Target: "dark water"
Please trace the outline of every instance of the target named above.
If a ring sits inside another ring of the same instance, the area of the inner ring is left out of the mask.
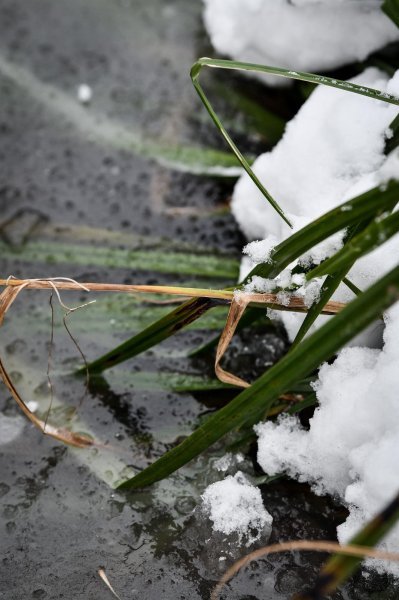
[[[198,102],[187,75],[195,58],[211,52],[201,24],[201,2],[111,0],[0,0],[0,183],[2,276],[40,277],[61,276],[87,281],[194,284],[215,288],[237,280],[239,254],[243,240],[226,207],[233,180],[191,173],[190,153],[198,147],[224,149]],[[50,401],[46,372],[50,358],[54,397],[50,420],[92,434],[100,445],[90,450],[73,450],[43,436],[26,421],[4,387],[0,391],[0,598],[5,600],[36,599],[109,600],[112,596],[97,574],[102,566],[122,599],[205,599],[225,567],[249,549],[213,535],[205,519],[193,512],[206,485],[220,478],[212,463],[225,452],[221,444],[170,479],[129,497],[113,491],[113,483],[150,463],[194,428],[226,396],[215,388],[210,363],[187,359],[188,351],[207,340],[223,325],[224,309],[218,309],[188,331],[106,375],[92,385],[82,403],[85,383],[68,375],[81,357],[62,326],[60,309],[56,306],[55,343],[49,355],[51,317],[48,292],[26,292],[13,305],[2,328],[1,346],[5,364],[25,401],[37,402],[39,415],[45,415]],[[170,308],[132,298],[104,296],[71,317],[69,323],[85,355],[91,360],[153,321]],[[336,525],[344,519],[346,512],[327,499],[316,498],[305,486],[283,481],[262,488],[265,505],[275,518],[270,541],[308,538],[334,539]],[[235,578],[224,597],[285,599],[312,581],[324,557],[300,554],[271,557],[259,562]],[[246,113],[232,113],[219,91],[224,79],[208,75],[204,79],[211,90],[219,90],[215,99],[247,153],[267,147],[267,140],[257,135]],[[334,599],[393,598],[398,595],[386,577],[364,578],[358,574]],[[285,348],[280,334],[268,329],[267,338],[274,348],[264,361],[273,362]],[[94,97],[89,107],[81,107],[75,97],[78,84],[90,83]],[[88,300],[84,293],[65,293],[62,300],[71,306]],[[261,93],[259,83],[246,84],[253,99]],[[292,100],[280,110],[287,117],[296,107]],[[241,468],[254,473],[250,457]]]

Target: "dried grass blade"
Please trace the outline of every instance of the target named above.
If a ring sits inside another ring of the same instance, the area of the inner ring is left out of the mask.
[[[211,600],[217,600],[223,588],[240,570],[252,561],[267,555],[297,550],[334,553],[354,557],[366,557],[399,562],[399,554],[381,551],[368,547],[357,545],[352,545],[341,546],[336,542],[304,540],[285,542],[271,545],[255,550],[237,561],[227,570],[213,590],[211,596]]]
[[[220,366],[220,362],[228,347],[238,324],[249,302],[248,297],[243,294],[237,294],[232,300],[225,327],[220,337],[216,352],[215,365],[215,373],[219,380],[225,383],[234,385],[245,388],[249,387],[250,384],[238,377],[226,371]]]

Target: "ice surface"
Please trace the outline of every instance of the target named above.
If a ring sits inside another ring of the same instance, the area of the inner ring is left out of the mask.
[[[0,445],[7,444],[13,441],[20,436],[26,424],[26,420],[22,417],[18,416],[14,417],[9,417],[5,415],[0,415]]]
[[[385,14],[381,10],[381,0],[246,0],[205,0],[204,21],[216,51],[238,60],[307,71],[331,69],[353,61],[362,60],[375,50],[399,38],[398,30]],[[267,82],[281,85],[286,79],[272,77]]]
[[[203,507],[212,522],[214,530],[226,534],[238,533],[241,541],[245,536],[248,545],[258,539],[265,528],[270,527],[272,522],[272,517],[264,508],[260,491],[257,487],[251,485],[242,472],[238,471],[235,476],[230,476],[207,487],[202,497]]]

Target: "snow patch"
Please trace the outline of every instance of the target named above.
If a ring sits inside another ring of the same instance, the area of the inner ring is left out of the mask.
[[[204,511],[213,523],[213,529],[226,535],[237,533],[241,542],[243,538],[247,538],[247,546],[259,539],[264,530],[271,527],[272,517],[264,508],[260,491],[247,480],[240,470],[235,476],[230,476],[207,487],[202,497]]]
[[[304,71],[328,70],[355,61],[361,61],[374,51],[388,43],[399,39],[398,29],[382,11],[380,0],[245,0],[205,0],[204,21],[213,45],[217,51],[238,60]],[[280,77],[267,77],[267,82],[280,86],[288,81]],[[257,75],[264,80],[265,76]]]

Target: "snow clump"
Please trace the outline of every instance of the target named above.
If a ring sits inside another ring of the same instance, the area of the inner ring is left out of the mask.
[[[242,472],[238,471],[235,476],[230,476],[207,487],[202,497],[204,511],[213,523],[213,530],[227,534],[238,533],[240,542],[244,537],[247,541],[247,546],[258,540],[264,530],[271,527],[272,517],[264,508],[260,491],[248,481]]]
[[[374,51],[399,38],[398,29],[381,10],[381,0],[245,0],[205,0],[204,21],[213,45],[218,52],[228,55],[237,60],[306,71],[328,70],[355,61],[361,61]],[[288,81],[280,77],[270,77],[267,82],[280,85]]]

